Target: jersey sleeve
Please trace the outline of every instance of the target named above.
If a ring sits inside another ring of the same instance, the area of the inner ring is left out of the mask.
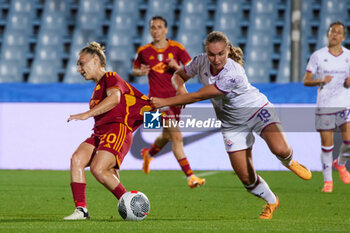
[[[184,49],[180,49],[179,47],[179,59],[183,65],[184,65],[188,64],[191,60],[191,58],[187,51]]]
[[[318,58],[317,53],[313,53],[310,58],[308,63],[306,67],[306,71],[315,74],[317,70],[318,64]]]
[[[120,90],[122,95],[123,94],[128,93],[128,89],[129,90],[125,83],[125,81],[115,72],[108,72],[106,82],[106,90],[107,90],[111,88],[116,88]]]
[[[184,70],[187,75],[191,77],[193,77],[197,74],[199,73],[199,60],[200,60],[198,56],[195,56],[188,64],[184,66]]]
[[[228,93],[230,92],[237,87],[237,84],[245,78],[239,74],[235,75],[228,73],[226,73],[226,74],[222,76],[217,80],[216,80],[214,84],[217,89],[224,93]]]

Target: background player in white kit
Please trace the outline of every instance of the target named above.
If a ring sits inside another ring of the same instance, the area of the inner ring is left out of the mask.
[[[320,132],[322,149],[321,154],[321,160],[323,169],[324,185],[322,192],[332,192],[333,188],[332,173],[332,161],[335,168],[339,171],[340,177],[344,183],[350,184],[350,177],[349,173],[346,169],[345,165],[350,155],[350,73],[350,51],[342,46],[342,42],[346,39],[346,28],[342,22],[335,22],[330,25],[327,35],[328,39],[328,46],[320,49],[313,53],[307,66],[303,82],[305,86],[318,86],[316,118],[316,129]],[[333,137],[336,126],[340,128],[342,135],[343,142],[340,148],[340,152],[338,157],[334,162],[332,153],[334,146]],[[316,75],[316,79],[312,78]]]
[[[262,94],[248,82],[243,66],[242,53],[241,49],[232,46],[225,34],[216,31],[210,33],[207,37],[205,43],[206,54],[201,54],[195,57],[192,61],[183,68],[179,69],[173,76],[173,84],[176,89],[182,89],[181,94],[185,89],[185,82],[197,74],[201,83],[205,86],[197,92],[184,94],[164,99],[158,98],[152,98],[152,103],[156,108],[167,106],[186,104],[191,103],[210,98],[216,112],[217,117],[222,123],[222,132],[227,152],[230,158],[231,164],[235,172],[247,190],[249,192],[265,200],[266,204],[263,211],[260,216],[261,219],[271,219],[274,211],[280,203],[277,196],[272,192],[267,184],[255,171],[252,160],[252,148],[254,141],[253,131],[259,134],[266,142],[270,149],[285,166],[294,172],[300,177],[306,180],[311,179],[312,174],[309,170],[292,159],[292,151],[282,131],[279,120],[272,105],[263,94]]]

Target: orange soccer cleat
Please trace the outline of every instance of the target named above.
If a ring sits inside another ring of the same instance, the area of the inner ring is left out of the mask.
[[[321,192],[330,193],[333,191],[333,182],[331,181],[325,181],[324,184],[324,186],[322,190],[321,191]]]
[[[340,177],[343,182],[343,183],[348,184],[350,184],[350,175],[349,173],[346,169],[345,165],[342,166],[338,164],[337,160],[336,158],[333,162],[333,166],[338,170]]]
[[[205,184],[205,179],[200,178],[194,175],[191,175],[188,180],[188,184],[190,188],[192,188],[200,186]]]
[[[312,176],[312,173],[304,166],[293,160],[292,159],[290,166],[285,166],[296,174],[296,175],[305,180],[310,180]]]
[[[273,215],[273,212],[276,210],[279,205],[279,200],[277,196],[276,197],[276,203],[268,203],[265,205],[263,210],[259,217],[261,219],[272,219]]]

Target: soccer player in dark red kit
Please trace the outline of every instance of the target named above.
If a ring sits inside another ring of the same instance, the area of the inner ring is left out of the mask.
[[[106,60],[102,45],[92,41],[88,46],[82,49],[79,54],[79,58],[77,62],[78,70],[86,80],[93,80],[96,84],[90,102],[90,110],[79,114],[72,115],[68,118],[68,122],[72,120],[85,120],[91,117],[95,119],[94,131],[92,135],[83,142],[72,155],[70,172],[71,176],[71,187],[76,208],[72,214],[64,218],[66,220],[76,220],[89,218],[86,202],[86,185],[85,168],[90,166],[90,170],[96,179],[115,195],[115,197],[119,200],[126,190],[120,181],[118,171],[124,159],[132,144],[132,132],[143,123],[143,112],[151,110],[148,97],[144,95],[124,80],[114,72],[105,72]]]
[[[167,22],[162,16],[154,16],[150,21],[150,33],[153,39],[152,42],[138,49],[137,56],[133,63],[133,76],[148,76],[149,84],[149,97],[171,97],[182,93],[177,93],[171,82],[171,79],[175,71],[181,67],[180,62],[184,65],[192,60],[182,44],[166,38],[168,31]],[[175,106],[164,112],[166,116],[163,116],[167,122],[168,128],[163,128],[162,132],[156,139],[150,148],[146,148],[142,149],[141,154],[143,158],[143,170],[147,175],[150,171],[150,163],[155,155],[170,141],[172,141],[172,150],[180,166],[187,177],[189,187],[193,188],[204,184],[205,180],[194,175],[186,156],[183,147],[183,138],[178,126],[177,127],[167,121],[179,121],[181,112],[181,107]]]

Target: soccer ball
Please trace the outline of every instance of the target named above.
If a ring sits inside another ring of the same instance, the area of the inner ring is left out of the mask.
[[[148,214],[150,209],[150,204],[148,199],[144,193],[137,191],[130,191],[125,193],[124,193],[120,199],[118,205],[118,211],[120,215],[124,220],[133,221],[140,221],[147,217]]]

